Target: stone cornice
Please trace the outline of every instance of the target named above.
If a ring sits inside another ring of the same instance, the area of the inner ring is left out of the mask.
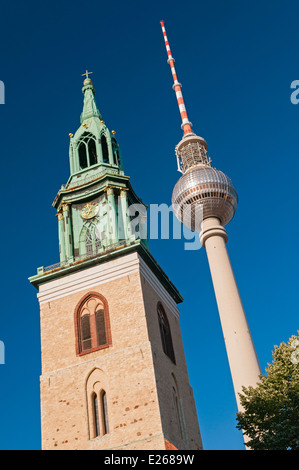
[[[176,304],[181,303],[184,299],[165,273],[139,239],[131,245],[122,248],[113,252],[90,259],[86,259],[76,263],[48,272],[30,277],[28,281],[38,289],[46,283],[64,278],[80,271],[81,272],[80,279],[86,270],[92,267],[99,265],[103,266],[104,270],[106,263],[120,258],[135,252],[137,252],[141,259],[140,263],[141,269],[145,270],[147,266],[147,273],[152,272]]]

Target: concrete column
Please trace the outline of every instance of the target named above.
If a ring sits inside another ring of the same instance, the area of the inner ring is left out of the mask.
[[[216,218],[209,218],[203,221],[203,229],[200,235],[201,243],[206,249],[222,327],[233,383],[238,409],[243,412],[238,393],[242,391],[242,386],[248,387],[251,384],[254,388],[258,381],[258,377],[261,373],[260,368],[244,310],[230,261],[226,247],[227,235],[225,228],[221,226],[220,221]]]

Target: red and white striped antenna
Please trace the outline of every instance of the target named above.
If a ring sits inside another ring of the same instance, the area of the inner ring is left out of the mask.
[[[185,135],[192,133],[192,123],[189,121],[181,90],[182,86],[178,81],[174,64],[175,60],[172,56],[164,24],[164,21],[160,21],[161,26],[165,42],[166,49],[168,57],[167,63],[170,65],[174,83],[173,86],[174,91],[175,91],[178,104],[182,121],[182,125],[181,126],[183,130]]]

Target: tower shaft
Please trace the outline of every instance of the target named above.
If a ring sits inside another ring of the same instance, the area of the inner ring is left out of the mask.
[[[257,383],[258,377],[261,373],[260,368],[241,299],[226,247],[227,236],[225,228],[221,225],[219,219],[213,217],[203,220],[203,229],[200,235],[202,243],[206,250],[220,318],[222,328],[231,372],[236,399],[239,411],[242,411],[239,395],[242,391],[242,386],[248,387],[250,385],[255,387]]]
[[[161,24],[170,66],[174,81],[174,85],[183,123],[184,135],[176,148],[178,168],[183,174],[174,187],[172,201],[176,217],[186,226],[193,231],[197,231],[199,226],[201,242],[206,249],[209,264],[222,327],[238,409],[243,412],[239,395],[242,391],[242,387],[256,386],[261,372],[238,289],[226,248],[227,234],[224,227],[233,217],[237,207],[238,199],[237,193],[230,179],[223,173],[210,165],[211,161],[206,155],[207,145],[204,140],[191,131],[190,123],[185,122],[188,116],[181,113],[185,112],[181,91],[181,86],[178,82],[163,20]],[[203,220],[197,220],[201,210]],[[191,214],[191,217],[184,217],[184,214]]]

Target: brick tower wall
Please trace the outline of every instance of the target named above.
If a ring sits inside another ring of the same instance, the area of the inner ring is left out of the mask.
[[[41,393],[42,449],[116,449],[122,450],[146,449],[165,449],[165,437],[178,448],[196,448],[201,445],[192,392],[189,383],[178,319],[178,310],[172,298],[137,254],[133,253],[124,257],[88,268],[41,285],[38,294],[40,304],[42,360]],[[98,293],[108,301],[111,341],[109,347],[82,355],[76,353],[75,309],[82,298],[91,291]],[[93,439],[90,395],[100,385],[106,390],[107,398],[109,433]],[[171,364],[162,349],[156,307],[158,301],[163,302],[171,327],[177,365]],[[174,411],[166,400],[171,390],[171,380],[175,380],[180,393],[180,400],[184,402],[183,409],[187,438],[182,439],[175,425]]]

